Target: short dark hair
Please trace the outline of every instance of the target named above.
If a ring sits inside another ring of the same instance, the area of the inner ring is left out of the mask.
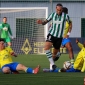
[[[6,41],[2,38],[0,38],[0,43],[1,41],[5,42]]]
[[[68,8],[67,7],[63,7],[63,12],[67,14],[68,12]]]
[[[55,6],[62,6],[62,7],[64,6],[60,3],[59,3]]]
[[[7,17],[2,17],[5,18],[7,19]]]

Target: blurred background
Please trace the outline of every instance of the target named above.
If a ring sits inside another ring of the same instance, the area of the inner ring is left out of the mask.
[[[13,35],[16,38],[12,39],[12,46],[16,53],[19,54],[44,54],[44,44],[46,37],[48,33],[48,27],[50,23],[44,26],[43,25],[39,25],[36,23],[37,19],[42,19],[42,20],[46,19],[51,12],[55,12],[56,5],[59,3],[61,3],[63,6],[68,8],[68,13],[72,21],[73,26],[72,29],[71,36],[70,34],[71,41],[73,48],[74,53],[78,53],[79,49],[80,50],[77,46],[75,42],[76,37],[77,38],[83,43],[85,39],[84,36],[85,38],[85,0],[0,0],[0,22],[2,22],[2,18],[6,16],[11,27]],[[63,49],[64,50],[60,52],[62,53],[68,53],[66,49]]]

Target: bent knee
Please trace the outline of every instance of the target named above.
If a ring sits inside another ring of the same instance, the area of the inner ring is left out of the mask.
[[[52,44],[51,42],[46,42],[44,48],[44,50],[49,50],[51,48]]]

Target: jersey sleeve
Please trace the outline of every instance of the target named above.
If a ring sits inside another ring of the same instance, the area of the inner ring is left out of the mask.
[[[79,41],[78,44],[77,44],[79,48],[83,49],[81,48],[83,48],[83,43],[82,45]]]
[[[1,22],[0,25],[0,29],[4,28],[3,27]]]
[[[8,30],[11,36],[12,36],[12,32],[9,24]]]
[[[66,14],[66,20],[69,24],[70,23],[72,22],[68,14]]]
[[[48,21],[52,20],[52,15],[53,17],[54,13],[51,13],[46,20]]]

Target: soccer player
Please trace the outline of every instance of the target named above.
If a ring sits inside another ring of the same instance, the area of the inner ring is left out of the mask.
[[[85,72],[85,41],[84,44],[81,44],[77,38],[76,41],[77,45],[81,48],[81,51],[79,52],[77,57],[74,63],[73,68],[72,68],[68,70],[63,70],[66,72]],[[63,71],[62,69],[61,71]]]
[[[11,42],[9,34],[11,35],[11,38],[13,38],[12,33],[10,26],[7,22],[7,17],[3,17],[3,21],[4,22],[0,23],[1,37],[2,38],[6,39],[5,40],[5,43],[6,41],[9,47],[11,46]]]
[[[42,21],[43,20],[37,20],[37,23],[40,24],[44,25],[48,23],[50,21],[52,21],[52,25],[50,29],[49,28],[49,32],[47,36],[47,40],[46,40],[44,49],[48,59],[49,59],[50,63],[52,67],[52,70],[55,70],[56,69],[56,65],[54,64],[54,60],[53,60],[51,51],[50,50],[50,49],[53,44],[53,46],[56,50],[60,50],[58,49],[60,48],[63,36],[63,32],[65,27],[66,20],[69,24],[70,23],[70,19],[68,15],[67,14],[62,12],[63,11],[63,7],[62,4],[57,4],[56,7],[56,12],[51,13],[46,20]]]
[[[27,73],[30,73],[37,74],[39,71],[40,66],[38,65],[35,69],[29,68],[31,67],[26,67],[26,66],[17,62],[13,62],[12,57],[13,56],[17,57],[17,55],[15,55],[14,51],[10,48],[9,47],[5,47],[4,43],[5,45],[5,43],[4,39],[0,38],[0,65],[3,73],[8,74],[14,72],[23,71]]]
[[[66,20],[66,23],[63,37],[62,43],[62,47],[66,47],[68,49],[69,55],[70,60],[73,65],[74,61],[74,57],[73,50],[70,39],[69,38],[70,32],[71,34],[72,26],[72,22],[71,19],[69,24]],[[59,59],[60,55],[60,53],[56,51],[59,51],[54,48],[53,51],[53,57],[54,61],[57,61]],[[63,12],[67,14],[68,14],[68,9],[65,7],[63,7]],[[70,27],[69,28],[69,26],[70,26]]]
[[[84,44],[81,44],[77,38],[76,41],[77,45],[81,48],[81,50],[78,54],[78,55],[75,60],[74,64],[72,68],[68,69],[67,70],[63,68],[61,69],[57,69],[53,71],[52,71],[48,69],[48,71],[53,72],[85,72],[85,41]],[[45,73],[47,70],[44,69]]]

